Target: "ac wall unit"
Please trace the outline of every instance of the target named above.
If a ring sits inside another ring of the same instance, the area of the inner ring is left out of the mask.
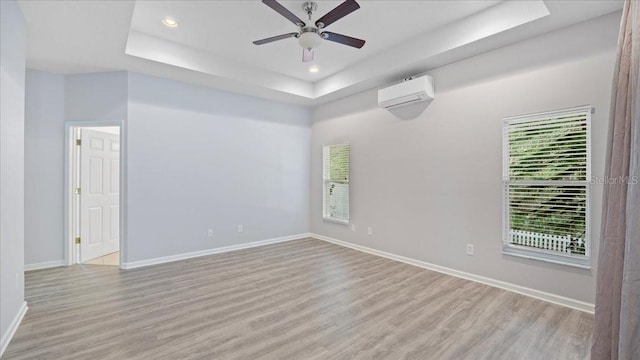
[[[387,109],[391,109],[423,101],[429,101],[434,99],[433,77],[427,75],[416,78],[410,79],[398,84],[378,90],[378,102],[379,106]]]

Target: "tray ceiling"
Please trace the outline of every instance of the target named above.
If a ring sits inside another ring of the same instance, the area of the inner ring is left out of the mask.
[[[328,30],[364,39],[368,42],[361,50],[326,41],[317,49],[313,64],[302,63],[300,46],[294,38],[260,46],[253,45],[252,41],[270,36],[296,31],[295,26],[259,1],[36,1],[22,0],[21,4],[28,26],[28,67],[61,73],[77,73],[116,70],[129,70],[272,99],[308,105],[315,105],[428,70],[455,61],[620,9],[622,1],[505,1],[491,0],[469,1],[375,1],[359,0],[360,9],[331,25]],[[341,1],[318,1],[318,9],[313,16],[313,21],[338,5]],[[301,8],[302,1],[281,1],[283,5],[302,19],[308,19]],[[161,23],[167,15],[180,22],[177,28],[168,28]],[[318,66],[318,73],[308,72],[311,65]]]

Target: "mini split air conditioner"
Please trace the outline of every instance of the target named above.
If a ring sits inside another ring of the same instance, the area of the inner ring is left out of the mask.
[[[392,109],[423,101],[429,101],[434,99],[433,77],[427,75],[416,78],[410,79],[398,84],[378,90],[378,102],[379,106],[388,109]]]

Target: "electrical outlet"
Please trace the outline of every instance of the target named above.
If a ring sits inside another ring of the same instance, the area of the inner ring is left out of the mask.
[[[474,255],[474,245],[471,244],[467,244],[466,247],[466,254],[469,255]]]
[[[237,227],[237,229],[238,233],[242,233],[243,231],[243,225],[241,224],[240,223]]]
[[[373,236],[373,229],[372,227],[368,227],[367,230],[367,235],[371,236],[372,234]]]
[[[355,224],[351,224],[351,231],[354,232],[356,231],[356,227]]]
[[[208,229],[208,234],[207,232],[208,237],[213,237],[214,233],[213,235],[213,229]]]

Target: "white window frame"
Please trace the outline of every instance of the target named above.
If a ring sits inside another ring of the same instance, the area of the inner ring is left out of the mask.
[[[325,221],[348,225],[350,221],[350,193],[351,189],[350,184],[350,144],[343,143],[339,144],[324,145],[322,148],[322,161],[323,165],[322,172],[323,180],[322,178],[323,196],[322,204],[323,218],[324,222]],[[331,179],[326,177],[327,171],[325,159],[325,152],[330,150],[333,147],[343,147],[345,146],[349,148],[349,156],[348,160],[349,166],[349,174],[347,180],[339,180]],[[347,196],[348,203],[347,210],[347,217],[345,218],[331,216],[330,210],[327,206],[329,194],[329,184],[337,182],[346,184],[348,189]]]
[[[587,269],[591,268],[591,162],[591,120],[592,106],[583,106],[554,111],[503,118],[503,220],[502,253],[508,255],[558,264]],[[517,245],[510,241],[510,208],[509,189],[512,184],[531,185],[538,184],[543,185],[547,184],[562,185],[585,185],[585,255],[564,254],[557,251],[550,251]],[[554,118],[574,114],[582,114],[586,114],[586,176],[584,181],[570,181],[566,180],[538,181],[532,182],[519,180],[509,180],[509,136],[510,124],[520,123],[547,118]]]

